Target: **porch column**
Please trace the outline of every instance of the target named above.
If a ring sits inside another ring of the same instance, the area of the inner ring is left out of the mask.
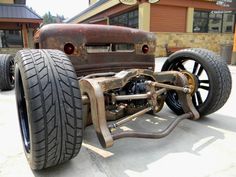
[[[139,4],[139,29],[146,31],[150,31],[150,19],[151,11],[151,7],[150,3],[144,2],[146,3],[143,3]]]
[[[22,30],[23,44],[24,49],[25,48],[29,48],[28,34],[27,30],[28,32],[26,24],[22,24]]]
[[[33,28],[29,28],[28,31],[28,47],[30,48],[34,48],[33,35],[34,28],[33,30]]]
[[[234,44],[233,49],[232,55],[231,64],[236,65],[236,26],[235,24],[235,28],[234,39],[234,43],[233,46]]]
[[[190,32],[189,33],[193,32],[193,27],[194,13],[194,8],[190,7],[188,7],[187,12],[187,19],[186,28],[186,32]]]

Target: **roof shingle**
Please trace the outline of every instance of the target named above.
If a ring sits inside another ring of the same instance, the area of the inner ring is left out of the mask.
[[[27,7],[28,6],[17,4],[0,4],[0,18],[6,18],[27,19],[31,19],[42,20],[42,18],[36,13]]]

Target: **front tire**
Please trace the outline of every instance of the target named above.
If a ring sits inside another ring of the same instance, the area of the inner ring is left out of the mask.
[[[38,170],[57,165],[67,161],[75,157],[79,153],[82,141],[82,130],[83,126],[82,119],[82,105],[80,91],[76,75],[73,67],[69,59],[63,52],[56,50],[21,50],[16,55],[15,62],[16,60],[15,74],[16,90],[15,88],[16,95],[18,114],[24,149],[27,159],[32,169]]]
[[[162,67],[162,71],[168,71],[173,70],[183,72],[188,72],[192,74],[196,77],[198,82],[197,89],[193,95],[192,99],[193,103],[200,114],[202,116],[210,114],[220,109],[226,102],[229,97],[231,91],[232,83],[231,75],[228,67],[226,62],[219,56],[209,50],[197,48],[191,49],[186,49],[176,52],[169,57]],[[169,91],[166,98],[166,102],[170,109],[174,111],[178,115],[184,113],[182,107],[178,101],[178,97],[175,91]],[[202,97],[205,95],[205,98]]]

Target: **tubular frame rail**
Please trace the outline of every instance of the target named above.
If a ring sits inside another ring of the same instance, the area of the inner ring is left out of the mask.
[[[92,122],[95,128],[96,133],[101,144],[105,148],[111,147],[115,140],[122,138],[128,137],[145,138],[151,138],[156,139],[164,137],[171,133],[178,123],[185,119],[197,119],[200,117],[198,112],[193,105],[192,100],[191,92],[188,86],[188,81],[185,75],[179,72],[174,71],[170,71],[158,73],[153,72],[149,70],[137,69],[129,69],[131,70],[122,71],[114,75],[113,72],[110,77],[104,73],[101,75],[94,75],[91,77],[87,77],[83,78],[79,81],[82,93],[82,97],[83,103],[85,107],[89,104],[91,111]],[[158,97],[165,95],[168,90],[175,90],[177,93],[181,104],[185,113],[177,117],[173,122],[168,125],[166,129],[160,132],[152,133],[131,131],[115,132],[116,128],[132,120],[138,116],[142,115],[150,111],[156,112],[156,110],[159,110],[157,100]],[[106,115],[105,105],[104,92],[115,89],[124,87],[132,78],[141,76],[147,76],[153,80],[145,82],[150,91],[145,94],[127,95],[114,95],[113,97],[114,101],[144,99],[148,100],[149,106],[139,111],[132,115],[126,117],[112,124],[108,125]],[[85,120],[88,114],[84,114]]]

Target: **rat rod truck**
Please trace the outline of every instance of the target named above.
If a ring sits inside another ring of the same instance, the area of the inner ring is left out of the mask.
[[[14,88],[14,81],[20,127],[25,153],[31,168],[38,170],[57,165],[73,158],[79,153],[83,138],[83,129],[88,125],[93,124],[100,143],[105,149],[112,146],[115,140],[126,137],[145,138],[151,138],[155,139],[167,136],[177,125],[181,121],[185,119],[197,120],[220,109],[228,99],[231,89],[231,75],[226,63],[221,57],[208,50],[196,48],[180,50],[169,56],[162,68],[162,72],[154,72],[154,55],[156,44],[155,34],[129,28],[112,26],[77,24],[57,24],[44,26],[36,36],[35,49],[25,49],[18,52],[14,59],[9,55],[1,55],[1,77],[0,84],[4,85],[3,90]],[[157,114],[162,108],[165,102],[178,116],[164,130],[155,132],[140,132],[139,130],[127,131],[120,129],[122,125],[146,113]]]

